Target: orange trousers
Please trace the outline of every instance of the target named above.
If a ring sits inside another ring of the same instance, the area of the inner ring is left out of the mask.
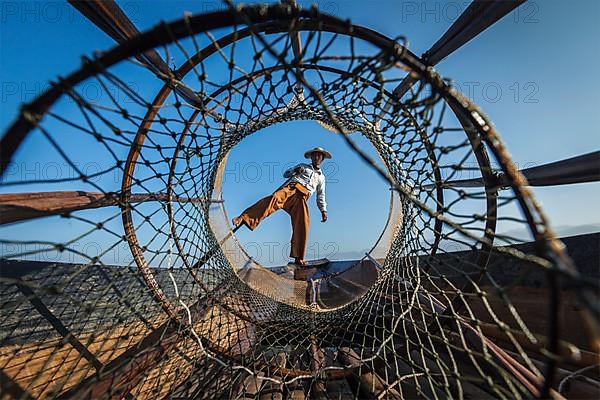
[[[306,250],[310,221],[307,200],[309,196],[309,192],[306,187],[296,182],[292,182],[279,189],[272,194],[263,198],[245,210],[241,215],[242,221],[250,230],[254,230],[262,220],[270,215],[277,210],[283,209],[291,216],[292,230],[290,257],[303,259]]]

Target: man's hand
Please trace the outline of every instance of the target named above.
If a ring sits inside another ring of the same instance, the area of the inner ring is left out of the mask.
[[[294,169],[294,173],[297,174],[303,173],[305,169],[303,166],[299,166]]]
[[[327,221],[327,212],[325,211],[321,211],[322,218],[321,222],[323,222]]]

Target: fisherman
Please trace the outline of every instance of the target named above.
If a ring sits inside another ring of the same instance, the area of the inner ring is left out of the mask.
[[[320,147],[316,147],[304,153],[304,158],[311,158],[311,164],[300,163],[285,171],[283,175],[287,180],[272,194],[263,198],[248,208],[240,215],[232,219],[233,225],[238,228],[243,222],[251,231],[255,229],[263,219],[267,217],[277,210],[282,208],[291,216],[292,232],[290,257],[294,258],[294,264],[301,266],[308,265],[304,259],[307,243],[310,221],[307,200],[316,189],[316,202],[321,214],[321,222],[325,222],[327,218],[327,204],[325,198],[325,176],[320,167],[323,160],[333,158],[329,152]]]

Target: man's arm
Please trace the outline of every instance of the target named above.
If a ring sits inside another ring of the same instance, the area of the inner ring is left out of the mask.
[[[323,178],[318,184],[316,190],[316,199],[317,205],[322,215],[322,222],[326,221],[327,219],[327,205],[325,197],[325,178]]]
[[[296,169],[303,166],[303,164],[301,163],[299,164],[298,164],[293,167],[286,170],[283,175],[284,178],[289,178],[293,175],[294,175]]]

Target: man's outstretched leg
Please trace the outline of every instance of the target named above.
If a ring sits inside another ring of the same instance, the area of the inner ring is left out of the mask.
[[[232,223],[237,228],[242,222],[251,230],[255,229],[263,219],[267,217],[277,210],[283,208],[284,205],[287,199],[294,194],[295,190],[294,190],[288,186],[283,187],[272,194],[261,199],[251,206],[246,209],[242,214],[232,219]]]

